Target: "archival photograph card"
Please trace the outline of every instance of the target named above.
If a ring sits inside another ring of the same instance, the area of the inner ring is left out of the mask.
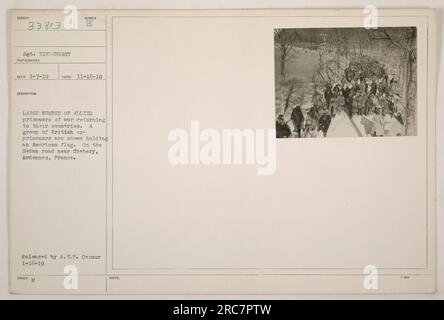
[[[436,26],[434,10],[292,10],[81,10],[66,8],[62,10],[11,10],[9,17],[9,61],[10,107],[8,182],[10,259],[10,292],[18,294],[192,294],[196,295],[363,294],[429,293],[435,292],[435,182]]]

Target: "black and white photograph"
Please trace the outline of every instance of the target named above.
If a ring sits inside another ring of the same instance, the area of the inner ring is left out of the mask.
[[[358,4],[342,1],[226,1],[161,4],[151,0],[114,1],[113,5],[94,0],[59,3],[5,0],[0,6],[5,21],[0,27],[2,62],[0,118],[0,154],[2,187],[0,204],[0,299],[123,300],[159,300],[159,307],[144,305],[145,315],[160,310],[161,318],[243,318],[278,319],[300,310],[291,300],[345,300],[444,299],[443,231],[443,167],[444,111],[443,0],[377,1]]]
[[[417,71],[417,52],[416,43],[417,31],[415,27],[392,27],[369,29],[363,28],[279,28],[274,30],[275,70],[275,102],[276,138],[370,137],[417,136]]]

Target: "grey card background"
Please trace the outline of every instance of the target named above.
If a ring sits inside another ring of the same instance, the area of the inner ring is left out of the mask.
[[[144,1],[140,0],[126,1],[121,0],[99,1],[90,0],[78,1],[69,1],[43,0],[38,2],[32,1],[19,1],[5,0],[0,3],[1,20],[0,31],[0,41],[1,45],[0,58],[3,70],[0,81],[1,98],[0,109],[0,235],[0,299],[15,299],[28,298],[24,296],[13,296],[8,294],[8,278],[7,207],[6,182],[7,178],[6,161],[8,105],[7,38],[7,9],[12,8],[50,8],[54,9],[61,8],[68,4],[76,5],[80,9],[110,9],[114,8],[123,9],[127,8],[168,9],[255,8],[332,8],[333,2],[326,0],[303,0],[299,1],[283,0],[272,1],[268,0],[226,0],[198,0]],[[385,296],[387,298],[429,298],[444,299],[444,268],[443,259],[444,233],[442,200],[443,202],[442,190],[444,186],[444,179],[441,173],[440,164],[444,163],[444,154],[440,145],[444,139],[443,112],[443,95],[442,91],[444,70],[442,63],[444,56],[441,48],[438,65],[439,70],[438,81],[437,112],[437,153],[438,175],[437,180],[438,186],[437,193],[438,197],[437,212],[438,243],[437,256],[438,261],[437,274],[437,294],[431,295]],[[335,8],[360,8],[370,4],[386,8],[405,8],[426,7],[437,8],[442,11],[444,7],[442,0],[382,0],[366,1],[338,0],[334,2]],[[316,296],[289,296],[286,298],[316,298]],[[440,40],[443,33],[441,13],[438,22],[441,32]],[[376,295],[370,298],[382,298]],[[119,296],[106,297],[110,298],[118,298]],[[442,48],[442,42],[437,47]],[[342,296],[339,298],[346,298],[350,296]],[[76,299],[76,297],[69,297],[69,299]],[[367,298],[365,295],[358,298]],[[100,295],[93,298],[101,298]],[[46,296],[39,296],[40,299]]]

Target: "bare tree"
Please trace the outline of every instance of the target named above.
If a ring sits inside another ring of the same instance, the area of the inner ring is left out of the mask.
[[[291,102],[293,101],[293,96],[296,90],[298,84],[298,80],[294,78],[287,80],[284,87],[287,89],[284,94],[285,94],[284,99],[284,109],[283,113],[285,114],[289,107]]]
[[[280,75],[281,79],[280,83],[281,87],[281,103],[285,111],[286,110],[285,103],[285,96],[286,74],[286,63],[289,57],[289,55],[296,45],[299,39],[300,39],[299,35],[295,29],[274,29],[274,36],[275,44],[280,54]]]
[[[402,68],[403,79],[402,80],[402,91],[403,89],[402,101],[405,111],[405,135],[416,135],[416,62],[417,57],[416,48],[416,27],[410,27],[401,32],[393,32],[388,28],[381,28],[374,30],[369,33],[369,40],[372,41],[379,40],[388,41],[391,45],[399,50]]]

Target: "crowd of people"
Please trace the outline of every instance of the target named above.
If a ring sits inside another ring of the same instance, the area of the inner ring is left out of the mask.
[[[326,137],[332,118],[344,111],[351,119],[354,115],[365,116],[373,122],[370,132],[371,136],[379,136],[394,135],[390,130],[390,125],[394,116],[402,126],[403,120],[401,115],[400,98],[397,92],[397,81],[385,74],[379,78],[375,77],[369,78],[361,77],[356,80],[350,80],[347,76],[345,81],[332,84],[328,83],[321,88],[315,87],[312,99],[312,104],[305,116],[300,106],[295,106],[292,111],[290,119],[293,125],[293,136],[299,137],[317,137],[320,131]],[[276,123],[277,138],[285,138],[291,136],[291,131],[288,123],[284,121],[284,117],[281,113],[277,118]]]

